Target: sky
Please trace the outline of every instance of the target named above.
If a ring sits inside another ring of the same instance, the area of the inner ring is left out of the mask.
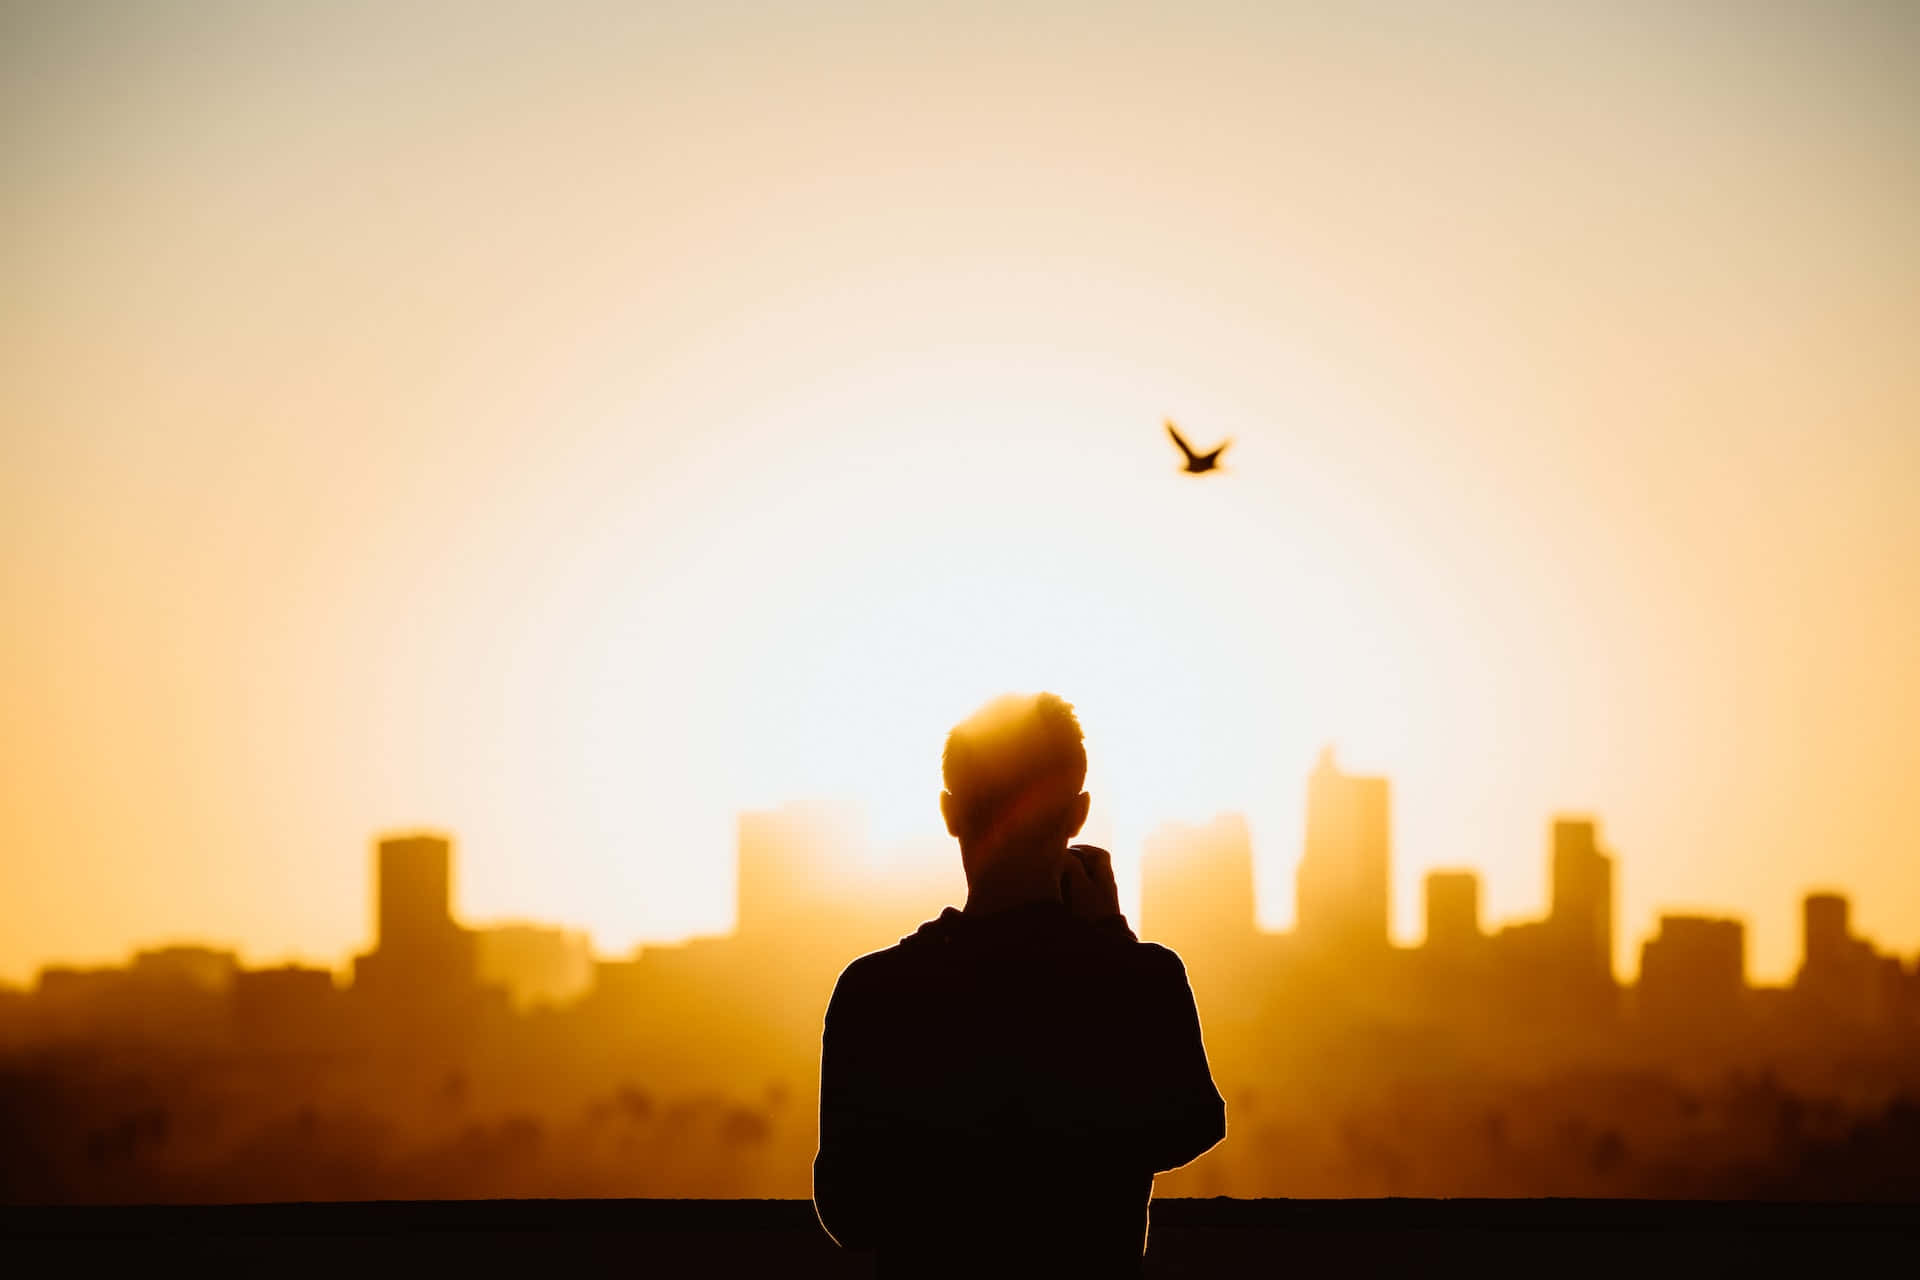
[[[1592,814],[1617,862],[1620,973],[1666,909],[1742,916],[1754,978],[1791,976],[1804,891],[1848,891],[1859,930],[1908,955],[1920,948],[1920,747],[1920,510],[1920,9],[1901,3],[805,4],[12,3],[0,28],[0,979],[185,938],[336,965],[368,941],[370,844],[379,831],[426,826],[455,834],[459,914],[579,924],[608,952],[729,927],[737,812],[829,796],[864,813],[870,859],[951,857],[935,807],[944,730],[993,692],[1049,687],[1076,703],[1089,737],[1094,836],[1111,843],[1130,907],[1143,837],[1161,821],[1250,816],[1265,925],[1289,926],[1307,772],[1321,746],[1393,783],[1395,936],[1415,943],[1427,869],[1478,867],[1489,924],[1541,913],[1552,815]],[[1163,418],[1204,447],[1231,438],[1221,475],[1180,476]]]

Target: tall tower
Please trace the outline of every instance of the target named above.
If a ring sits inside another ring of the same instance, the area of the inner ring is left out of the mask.
[[[1387,778],[1348,775],[1338,770],[1331,747],[1323,750],[1309,780],[1305,843],[1296,881],[1297,932],[1303,944],[1343,952],[1383,952],[1387,949],[1390,902],[1390,798]]]
[[[377,946],[384,951],[413,951],[443,943],[454,927],[450,907],[451,844],[445,837],[429,834],[382,837],[377,845]]]
[[[355,958],[354,991],[387,1003],[399,1018],[427,1017],[429,1010],[442,1006],[451,1009],[476,991],[474,934],[456,923],[450,910],[451,844],[447,838],[430,832],[381,837],[376,844],[375,949]]]
[[[1803,970],[1816,974],[1828,971],[1843,963],[1849,949],[1850,931],[1848,898],[1836,893],[1810,893],[1803,899]]]
[[[1591,819],[1562,817],[1553,821],[1551,861],[1552,899],[1548,921],[1558,958],[1568,967],[1569,975],[1585,979],[1613,981],[1613,861],[1598,847],[1596,823]]]

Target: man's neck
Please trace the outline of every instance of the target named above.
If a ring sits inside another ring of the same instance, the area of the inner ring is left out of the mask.
[[[1043,853],[1024,852],[999,858],[992,870],[969,878],[967,901],[963,910],[970,915],[984,915],[1043,902],[1062,903],[1058,873],[1059,857],[1050,857]]]

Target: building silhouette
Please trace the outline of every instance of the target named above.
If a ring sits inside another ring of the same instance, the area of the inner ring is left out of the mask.
[[[1588,818],[1563,817],[1554,819],[1551,832],[1551,874],[1552,896],[1548,923],[1557,957],[1570,982],[1596,987],[1610,986],[1613,981],[1613,860],[1598,846],[1596,822]]]
[[[244,1047],[275,1050],[320,1048],[338,1041],[342,1033],[343,1001],[330,969],[291,965],[237,971],[232,984],[232,1024],[236,1040]]]
[[[173,945],[135,951],[130,972],[135,981],[151,987],[175,986],[195,989],[215,995],[223,995],[232,985],[239,967],[237,957],[232,951],[197,945]]]
[[[593,985],[594,959],[588,936],[581,931],[531,923],[517,922],[486,926],[474,930],[476,979],[483,985],[502,988],[514,1010],[525,1011],[539,1006],[558,1007],[579,998]]]
[[[1476,953],[1485,941],[1480,922],[1480,882],[1477,873],[1466,870],[1434,870],[1425,877],[1425,946],[1433,956],[1463,959]]]
[[[1664,913],[1659,919],[1656,935],[1643,943],[1636,996],[1638,1016],[1649,1028],[1665,1036],[1699,1043],[1724,1038],[1739,1030],[1746,1016],[1745,927],[1738,919]]]
[[[382,951],[420,951],[444,945],[446,935],[456,929],[451,910],[451,843],[447,838],[434,834],[393,835],[379,840],[376,850],[377,874],[376,896],[377,942]]]
[[[816,805],[797,804],[740,814],[736,832],[736,927],[731,934],[637,947],[629,956],[597,960],[583,1007],[615,1044],[646,1044],[652,1070],[690,1088],[761,1081],[772,1064],[793,1075],[817,1067],[820,1012],[849,957],[890,944],[953,901],[959,869],[944,862],[936,869],[897,862],[885,868],[864,867],[858,830],[848,816]]]
[[[1304,846],[1296,877],[1296,936],[1301,946],[1325,955],[1359,959],[1384,956],[1389,946],[1391,829],[1388,779],[1350,775],[1339,770],[1331,747],[1323,750],[1309,779]]]
[[[191,944],[138,950],[125,967],[91,967],[50,966],[40,971],[37,994],[37,1020],[44,1033],[54,1040],[101,1036],[147,1044],[186,1043],[215,1037],[226,1029],[230,991],[239,965],[232,951]]]
[[[1866,1024],[1895,1014],[1906,1001],[1906,976],[1897,957],[1880,955],[1870,942],[1851,933],[1849,899],[1835,892],[1814,892],[1803,898],[1803,960],[1793,983],[1801,1015],[1826,1024]]]
[[[375,843],[375,914],[377,932],[374,950],[354,958],[352,991],[356,1000],[375,1017],[394,1022],[418,1020],[441,1031],[472,1018],[480,994],[475,933],[455,922],[451,908],[452,850],[450,839],[436,833],[409,833],[384,836]]]

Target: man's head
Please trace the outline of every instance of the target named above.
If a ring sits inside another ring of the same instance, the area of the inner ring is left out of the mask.
[[[1055,853],[1080,830],[1088,814],[1089,796],[1082,790],[1088,767],[1082,732],[1071,705],[1052,693],[1032,695],[1007,694],[994,699],[949,732],[943,758],[944,792],[940,801],[949,831],[960,841],[963,861],[970,880],[982,869],[1011,855]]]

